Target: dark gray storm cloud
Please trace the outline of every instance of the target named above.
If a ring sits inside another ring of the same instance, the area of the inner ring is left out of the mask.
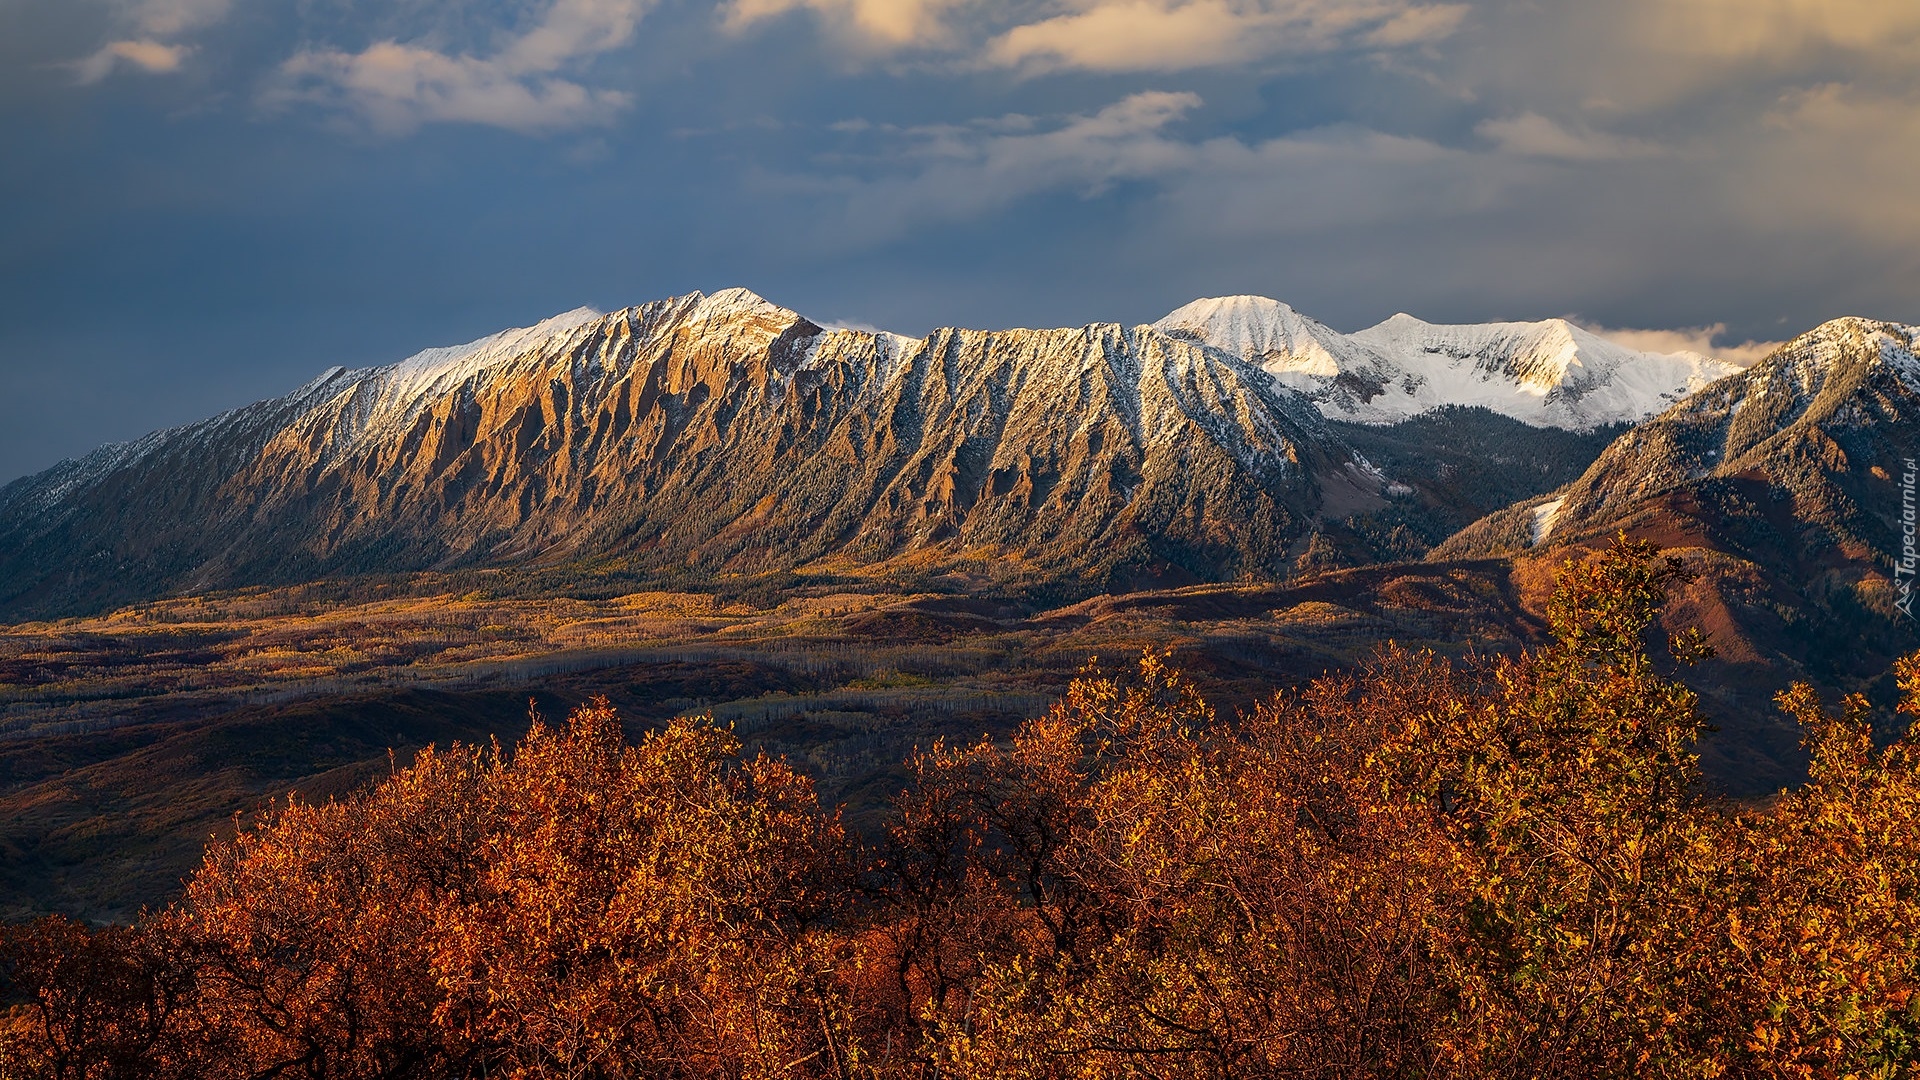
[[[933,326],[1145,322],[1198,295],[1260,291],[1351,330],[1404,309],[1434,321],[1563,316],[1725,348],[1780,337],[1842,313],[1920,321],[1920,74],[1920,8],[1874,0],[1637,0],[1601,5],[1381,0],[544,0],[0,0],[0,475],[1,481],[93,447],[288,390],[328,364],[377,364],[586,303],[606,308],[740,283],[816,317],[919,333]]]

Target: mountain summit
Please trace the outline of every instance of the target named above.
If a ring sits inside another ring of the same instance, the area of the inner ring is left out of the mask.
[[[1321,519],[1383,504],[1384,479],[1329,432],[1314,408],[1239,358],[1143,327],[989,331],[938,329],[922,339],[823,327],[742,289],[668,299],[602,316],[584,309],[456,348],[430,350],[389,367],[327,373],[292,394],[94,453],[0,489],[0,610],[16,615],[90,609],[178,591],[280,583],[362,572],[585,563],[656,575],[760,573],[820,562],[859,567],[906,559],[918,573],[945,567],[1092,589],[1133,582],[1279,573]]]
[[[1154,323],[1157,329],[1227,351],[1263,368],[1278,381],[1309,396],[1328,418],[1390,425],[1443,406],[1478,406],[1534,426],[1580,431],[1643,420],[1740,368],[1696,353],[1657,354],[1628,349],[1563,320],[1455,325],[1431,324],[1402,313],[1358,333],[1345,336],[1277,301],[1250,295],[1194,301]]]

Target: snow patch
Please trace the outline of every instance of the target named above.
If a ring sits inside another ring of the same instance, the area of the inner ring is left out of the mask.
[[[1882,342],[1881,359],[1910,390],[1920,394],[1920,357],[1916,357],[1914,350],[1920,343],[1920,326],[1906,326],[1899,329],[1906,339],[1903,343],[1890,336]]]
[[[589,307],[580,307],[524,328],[509,329],[462,345],[424,350],[379,371],[394,397],[410,398],[432,393],[443,387],[461,382],[493,365],[522,353],[541,342],[602,318],[602,313]]]
[[[1531,536],[1531,546],[1538,547],[1549,537],[1556,524],[1565,501],[1564,497],[1535,505],[1532,511]]]

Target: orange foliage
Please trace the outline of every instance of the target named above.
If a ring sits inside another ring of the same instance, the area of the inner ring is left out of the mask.
[[[0,1030],[0,1077],[1050,1078],[1085,1077],[1914,1077],[1920,1044],[1920,749],[1909,738],[1876,751],[1856,699],[1832,716],[1805,685],[1781,695],[1814,751],[1811,782],[1765,807],[1729,807],[1696,794],[1697,703],[1671,670],[1706,653],[1695,634],[1649,648],[1656,616],[1680,566],[1626,541],[1563,572],[1549,615],[1556,642],[1520,656],[1458,663],[1389,647],[1364,671],[1324,678],[1226,723],[1161,656],[1148,654],[1127,677],[1083,677],[1054,709],[1002,742],[934,746],[916,756],[884,839],[863,849],[784,762],[742,756],[733,735],[705,720],[681,720],[630,744],[604,701],[581,709],[559,730],[537,725],[517,749],[428,751],[369,794],[321,806],[290,804],[211,852],[181,901],[132,928],[92,931],[57,920],[6,930],[0,968],[13,1007]],[[1920,712],[1920,655],[1898,669],[1909,713]]]

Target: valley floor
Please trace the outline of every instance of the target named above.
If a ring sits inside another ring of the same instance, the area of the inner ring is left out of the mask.
[[[766,607],[699,592],[639,592],[607,599],[518,599],[437,591],[435,578],[392,581],[373,597],[315,586],[204,596],[141,605],[96,618],[0,626],[0,917],[51,911],[114,921],[175,894],[206,841],[289,791],[317,800],[368,784],[425,745],[517,739],[532,706],[552,718],[591,696],[607,695],[636,730],[700,712],[731,724],[744,742],[784,755],[815,777],[829,803],[844,803],[855,827],[869,827],[902,781],[901,763],[915,747],[1005,731],[1045,709],[1087,663],[1126,664],[1143,649],[1170,650],[1227,715],[1327,671],[1360,665],[1385,641],[1450,653],[1507,651],[1544,636],[1537,610],[1551,576],[1526,562],[1394,565],[1330,573],[1288,585],[1217,585],[1109,596],[1045,610],[974,596],[804,585]],[[1763,716],[1728,722],[1703,751],[1710,776],[1736,794],[1776,791],[1798,768],[1790,726]]]

